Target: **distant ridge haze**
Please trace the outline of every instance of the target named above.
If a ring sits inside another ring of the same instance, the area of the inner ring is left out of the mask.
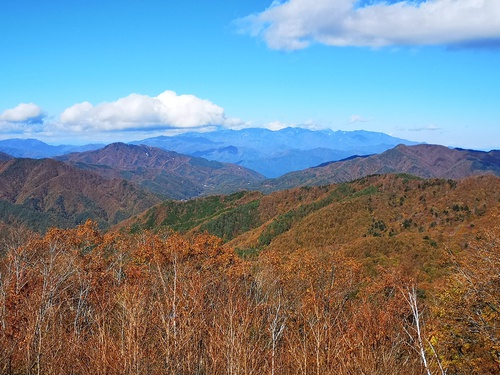
[[[0,140],[0,151],[8,154],[14,157],[35,158],[41,158],[52,157],[72,152],[81,152],[89,150],[101,148],[105,144],[89,144],[81,146],[69,145],[49,145],[39,140],[30,138],[26,139],[12,138],[13,139]]]
[[[250,128],[239,130],[231,130],[220,128],[211,132],[190,132],[172,136],[162,136],[129,142],[129,144],[152,146],[186,155],[220,162],[237,164],[255,171],[269,178],[275,178],[289,172],[301,170],[324,163],[343,159],[356,155],[365,155],[383,152],[400,144],[413,145],[418,143],[386,135],[388,134],[359,130],[354,131],[310,130],[302,128],[285,128],[277,131],[261,128]],[[99,144],[79,146],[64,145],[58,146],[51,146],[34,139],[12,139],[0,141],[0,150],[12,156],[37,158],[61,156],[70,153],[96,150],[105,146]]]
[[[399,144],[413,145],[415,142],[393,137],[383,133],[364,131],[353,131],[311,130],[300,128],[287,128],[276,131],[259,128],[250,128],[239,130],[221,130],[205,133],[185,133],[180,135],[168,137],[164,136],[146,139],[130,143],[137,144],[145,144],[190,155],[198,156],[208,159],[238,164],[254,170],[270,178],[274,178],[289,172],[305,169],[326,162],[343,159],[353,155],[362,155],[382,152]]]

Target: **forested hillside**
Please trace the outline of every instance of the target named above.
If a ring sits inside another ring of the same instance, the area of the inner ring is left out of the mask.
[[[444,215],[442,225],[452,228],[450,221],[468,223],[470,238],[459,229],[452,236],[458,241],[467,241],[458,247],[425,237],[418,227],[406,228],[416,236],[389,235],[379,221],[370,226],[372,232],[360,238],[367,242],[363,252],[346,250],[336,244],[334,237],[322,246],[317,245],[325,233],[318,231],[316,243],[284,248],[273,244],[250,259],[240,257],[219,238],[206,234],[183,237],[170,231],[102,234],[91,221],[75,229],[53,229],[43,236],[17,230],[2,233],[0,265],[0,371],[7,374],[30,373],[53,374],[122,374],[126,373],[169,374],[271,373],[280,374],[425,374],[496,374],[499,368],[498,330],[500,255],[498,206],[475,212],[451,208],[453,215]],[[454,183],[445,181],[433,186],[438,189]],[[348,232],[352,222],[345,222],[342,227]],[[429,262],[433,263],[434,272],[427,270]],[[367,266],[377,256],[379,261]],[[412,248],[418,236],[422,239]]]
[[[372,238],[393,239],[409,235],[418,235],[444,238],[459,230],[472,233],[476,225],[481,225],[487,212],[491,215],[497,210],[500,197],[500,179],[492,176],[479,176],[457,181],[449,179],[424,179],[405,174],[370,176],[347,183],[321,186],[305,187],[265,194],[257,192],[241,192],[226,196],[213,196],[184,202],[166,201],[137,216],[133,217],[120,225],[122,229],[128,227],[132,232],[144,229],[168,228],[183,232],[208,232],[222,238],[237,247],[258,250],[270,245],[275,246],[286,236],[293,236],[284,240],[288,246],[300,247],[301,241],[311,245],[319,241],[325,242],[330,241],[350,243],[354,240]],[[309,235],[313,236],[302,241],[300,237]]]
[[[370,176],[347,184],[297,189],[269,194],[245,193],[181,202],[165,202],[128,227],[103,234],[92,221],[74,229],[52,229],[42,236],[19,228],[2,230],[0,265],[0,373],[89,374],[102,373],[197,374],[297,374],[493,374],[499,371],[500,252],[500,178],[482,176],[461,181],[417,179],[407,175]]]
[[[90,171],[84,171],[51,159],[26,159],[20,158],[0,162],[0,221],[17,227],[23,225],[35,230],[43,232],[51,227],[74,227],[90,219],[98,223],[101,228],[107,228],[160,202],[158,197],[147,191],[142,190],[131,183],[122,179],[108,179]]]

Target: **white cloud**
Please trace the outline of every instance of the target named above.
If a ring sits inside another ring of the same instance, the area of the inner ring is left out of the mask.
[[[500,0],[407,0],[386,2],[382,0],[376,1],[341,0],[290,0],[285,2],[275,2],[266,10],[258,14],[251,15],[236,21],[241,31],[264,39],[270,48],[276,49],[293,50],[304,48],[314,42],[333,46],[364,46],[375,47],[390,46],[447,45],[452,46],[463,45],[487,47],[500,45]]]
[[[420,132],[423,131],[434,131],[441,130],[441,128],[434,124],[430,124],[424,127],[417,127],[408,129],[408,131]]]
[[[349,123],[352,124],[358,122],[367,122],[371,120],[365,118],[360,115],[351,115]]]
[[[312,120],[307,120],[306,122],[297,124],[293,123],[288,123],[277,120],[278,121],[273,121],[265,124],[260,127],[275,131],[281,130],[287,128],[300,128],[312,130],[316,130],[325,129],[325,127],[319,124]],[[248,122],[249,126],[247,127],[256,127],[252,124]]]
[[[294,127],[297,125],[284,123],[280,121],[275,121],[268,123],[263,127],[271,130],[276,131],[290,127]]]
[[[175,128],[193,128],[211,125],[221,125],[229,127],[237,126],[242,120],[225,117],[224,109],[211,102],[192,95],[178,95],[172,91],[166,91],[155,97],[145,95],[133,94],[113,102],[100,104],[95,106],[87,102],[76,104],[66,109],[60,116],[60,124],[63,128],[75,131],[91,130],[102,131],[162,129]]]
[[[0,116],[0,122],[9,123],[17,123],[38,124],[42,122],[45,115],[40,107],[32,103],[22,103],[14,108],[8,109],[3,112]]]
[[[298,127],[303,128],[314,131],[316,130],[320,130],[327,129],[327,126],[325,125],[320,124],[315,121],[311,119],[308,120],[302,124],[298,125]]]

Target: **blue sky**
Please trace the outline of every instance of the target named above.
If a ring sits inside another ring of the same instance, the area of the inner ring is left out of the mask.
[[[0,138],[37,138],[52,144],[126,141],[191,130],[210,130],[214,124],[230,128],[265,127],[273,129],[289,126],[343,130],[363,129],[382,132],[410,140],[479,149],[500,148],[500,0],[379,1],[375,0],[301,0],[279,1],[245,0],[182,1],[154,0],[130,1],[100,0],[2,0],[0,7]]]

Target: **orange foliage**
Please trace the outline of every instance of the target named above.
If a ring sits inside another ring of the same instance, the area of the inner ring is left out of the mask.
[[[375,275],[367,273],[364,263],[333,246],[303,246],[287,253],[270,247],[252,262],[243,261],[219,238],[204,233],[188,239],[170,231],[157,233],[145,232],[134,235],[100,233],[94,223],[88,222],[73,230],[50,229],[45,236],[27,236],[25,240],[8,247],[0,263],[0,373],[81,374],[123,374],[136,373],[159,374],[353,374],[424,373],[419,338],[432,371],[439,373],[439,363],[454,373],[493,373],[497,365],[499,244],[495,232],[477,243],[478,251],[459,260],[460,271],[450,278],[439,298],[416,288],[421,295],[414,307],[409,305],[405,293],[420,280],[417,272],[409,272],[410,263],[385,268],[378,264]],[[460,316],[475,319],[477,331],[471,332],[456,322]],[[479,305],[482,319],[476,319]],[[417,320],[421,336],[416,335]],[[453,341],[459,335],[461,342]]]

